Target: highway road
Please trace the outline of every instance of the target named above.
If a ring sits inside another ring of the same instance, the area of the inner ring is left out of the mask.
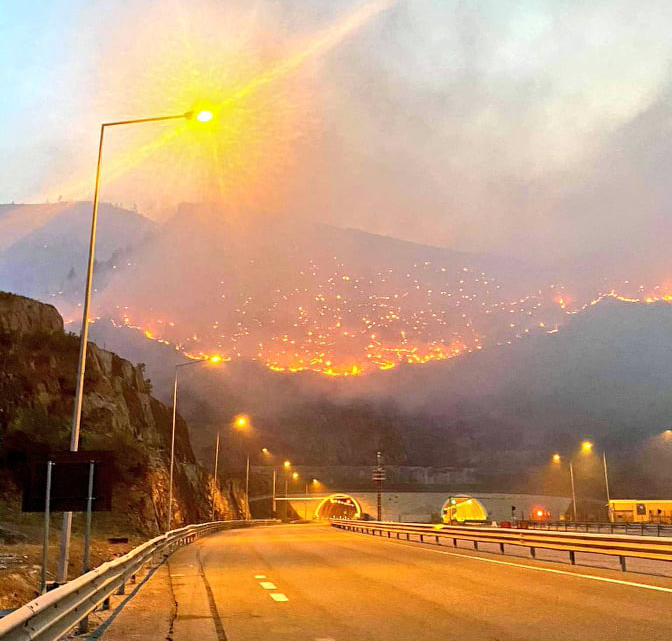
[[[130,596],[116,598],[117,611],[95,635],[107,641],[143,639],[170,639],[174,641],[236,641],[255,640],[355,641],[470,640],[476,641],[667,640],[672,639],[672,580],[602,569],[576,568],[562,564],[389,541],[312,524],[272,526],[228,531],[202,539],[178,551]]]

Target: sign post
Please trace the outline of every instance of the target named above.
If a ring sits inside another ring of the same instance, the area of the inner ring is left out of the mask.
[[[382,458],[382,454],[379,450],[376,454],[377,458],[377,467],[374,468],[372,478],[376,482],[377,496],[377,521],[382,521],[382,494],[383,482],[385,479],[385,472],[381,464]]]
[[[47,464],[45,501],[44,518],[44,532],[43,553],[41,575],[41,584],[40,593],[42,594],[46,592],[47,571],[48,559],[48,551],[50,520],[51,483],[52,469],[54,464],[52,461],[48,461]]]

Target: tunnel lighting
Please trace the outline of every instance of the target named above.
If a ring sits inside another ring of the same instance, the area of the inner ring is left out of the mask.
[[[197,113],[196,118],[198,121],[202,122],[206,122],[210,121],[213,117],[213,115],[212,111],[205,109],[207,110],[202,110]]]
[[[285,460],[283,464],[286,469],[287,469],[291,466],[291,462],[289,460]]]
[[[237,415],[234,420],[234,426],[239,429],[246,429],[249,425],[249,417],[245,415]]]
[[[554,463],[559,463],[561,459],[561,457],[559,453],[555,453],[552,458]]]
[[[261,451],[264,454],[268,454],[269,452],[268,448],[262,446]]]
[[[295,480],[299,478],[299,473],[297,472],[293,472],[292,477]]]
[[[593,447],[593,443],[590,441],[586,440],[584,441],[583,441],[581,445],[582,451],[587,452],[591,452]]]
[[[209,358],[210,362],[214,363],[218,363],[222,361],[222,357],[218,355],[216,355]]]

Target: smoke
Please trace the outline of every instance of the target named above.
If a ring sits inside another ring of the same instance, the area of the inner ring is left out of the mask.
[[[490,1],[401,0],[394,2],[267,0],[225,3],[206,0],[167,3],[147,0],[130,3],[70,3],[59,21],[57,5],[42,18],[34,50],[51,60],[53,74],[38,73],[37,56],[20,38],[38,18],[17,8],[4,21],[22,26],[1,45],[17,54],[17,68],[2,71],[18,84],[18,93],[0,111],[16,125],[0,144],[4,157],[22,152],[1,179],[0,192],[10,199],[45,197],[83,198],[91,192],[98,123],[104,120],[184,110],[197,98],[220,99],[270,74],[235,107],[213,141],[189,132],[157,145],[169,125],[110,132],[105,158],[103,195],[106,200],[136,204],[155,219],[170,215],[180,201],[215,201],[254,212],[265,209],[284,219],[307,218],[470,251],[486,251],[557,263],[616,248],[626,253],[635,238],[638,249],[655,242],[670,193],[663,169],[669,154],[669,41],[667,30],[672,11],[668,3],[528,1],[509,6]],[[40,87],[31,97],[31,76]],[[51,30],[66,47],[57,48]]]

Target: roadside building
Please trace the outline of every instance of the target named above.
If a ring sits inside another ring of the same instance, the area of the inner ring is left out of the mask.
[[[664,523],[672,523],[672,500],[664,500],[654,499],[650,500],[642,499],[616,499],[610,501],[610,507],[609,512],[611,521],[616,522],[641,522]]]

